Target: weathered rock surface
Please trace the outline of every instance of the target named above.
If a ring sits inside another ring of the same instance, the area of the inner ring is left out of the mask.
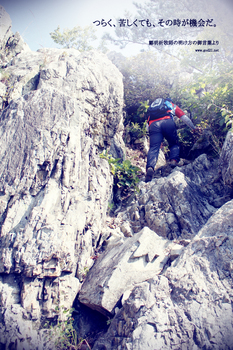
[[[6,68],[9,61],[22,52],[29,52],[31,51],[27,44],[23,40],[19,33],[17,31],[14,35],[11,30],[11,21],[10,17],[3,7],[0,4],[0,69],[1,67],[0,74],[0,111],[5,108],[8,104],[8,100],[10,99],[10,95],[12,90],[12,85],[10,81],[10,75]]]
[[[23,40],[19,33],[17,32],[14,34],[12,33],[11,28],[12,23],[9,15],[1,5],[0,6],[0,49],[1,67],[5,64],[13,57],[24,51],[24,52],[28,52],[31,50],[28,46]]]
[[[226,185],[231,186],[232,186],[233,182],[233,155],[232,151],[233,147],[233,134],[232,132],[228,132],[221,152],[220,161],[220,168],[223,180]]]
[[[127,239],[124,243],[119,243],[111,249],[107,249],[105,253],[100,256],[95,265],[89,273],[85,281],[79,294],[79,299],[82,303],[107,315],[113,313],[116,305],[125,291],[132,289],[135,284],[149,279],[158,274],[160,274],[169,260],[171,261],[178,257],[184,247],[159,236],[155,233],[146,227],[131,238]]]
[[[28,92],[37,90],[54,89],[66,96],[75,101],[80,112],[80,117],[82,120],[82,128],[86,132],[87,136],[91,135],[95,145],[103,149],[109,146],[121,153],[124,146],[122,139],[123,127],[121,110],[123,105],[122,96],[123,96],[122,77],[116,67],[102,54],[96,52],[80,54],[77,50],[73,49],[66,50],[54,49],[41,49],[36,52],[22,53],[12,60],[4,71],[8,76],[8,80],[11,90],[6,85],[7,97],[7,103],[22,96],[26,96]]]
[[[232,198],[232,191],[230,187],[225,186],[218,172],[218,161],[210,161],[204,153],[193,162],[185,166],[177,167],[167,176],[163,177],[162,174],[163,168],[158,172],[156,177],[149,183],[142,182],[139,184],[140,192],[134,203],[127,208],[125,212],[120,214],[124,222],[129,222],[134,232],[137,232],[145,226],[147,226],[159,235],[170,239],[185,238],[190,239],[195,235],[220,206]]]
[[[1,5],[0,6],[0,50],[4,49],[7,41],[9,38],[11,34],[11,25],[12,23],[9,15]]]
[[[70,308],[80,288],[85,269],[90,268],[94,262],[92,258],[105,232],[105,222],[108,203],[111,198],[113,181],[107,161],[100,158],[99,153],[105,148],[112,148],[117,156],[124,156],[123,130],[122,123],[123,93],[122,75],[106,56],[95,51],[81,54],[76,50],[43,49],[38,52],[23,52],[14,57],[4,70],[7,80],[3,82],[7,96],[7,103],[0,117],[0,205],[1,243],[0,251],[1,303],[2,324],[0,328],[0,342],[8,347],[18,341],[26,350],[39,348],[42,344],[41,335],[35,331],[44,320],[59,316],[64,317],[61,307]]]
[[[229,201],[211,217],[191,243],[183,250],[179,258],[175,260],[163,275],[156,276],[134,287],[130,295],[123,296],[122,302],[123,306],[113,319],[107,333],[98,339],[93,349],[136,349],[140,350],[151,349],[162,350],[179,349],[233,349],[233,315],[232,304],[233,300],[232,283],[233,231],[233,201]]]
[[[169,231],[176,237],[183,246],[180,256],[173,262],[169,261],[161,271],[154,271],[154,275],[150,278],[144,266],[145,279],[132,289],[122,288],[122,294],[118,301],[115,315],[106,334],[102,334],[92,349],[216,349],[233,349],[232,279],[233,229],[233,207],[231,181],[226,187],[223,180],[225,173],[229,178],[232,150],[231,135],[227,136],[219,161],[210,161],[204,154],[197,158],[194,162],[182,167],[174,169],[170,175],[166,176],[166,169],[161,168],[155,179],[149,184],[140,183],[140,192],[135,202],[123,213],[118,214],[118,219],[123,218],[122,227],[136,231],[151,220],[153,211],[145,215],[140,205],[150,202],[153,209],[158,209],[156,219],[158,223],[164,222],[164,218],[169,216],[169,209],[175,211],[179,226],[165,226],[165,234],[160,231],[160,236],[166,236]],[[109,277],[104,281],[100,278],[95,291],[102,290],[103,296],[108,295],[108,301],[112,301],[111,284],[115,284],[115,291],[120,291],[124,284],[118,276],[118,266],[114,265],[115,261],[112,255],[118,251],[121,260],[121,245],[117,246],[104,255],[103,261],[112,260],[104,266],[113,266],[117,269],[108,275],[105,268],[105,275]],[[98,299],[107,304],[101,294],[88,293],[88,289],[84,282],[83,288],[87,292],[86,297],[91,296],[88,301],[89,305]],[[123,258],[122,277],[127,269],[127,263]],[[93,273],[99,276],[98,262],[93,269]],[[134,234],[128,241],[132,240],[143,231]],[[185,231],[181,230],[187,222],[189,227]],[[154,239],[149,239],[152,252]],[[85,296],[81,290],[79,295],[85,300]],[[134,250],[133,243],[128,250]],[[162,199],[165,204],[170,206],[162,206]],[[106,286],[108,292],[104,294]],[[138,270],[137,278],[140,279]],[[144,214],[144,220],[140,217]],[[133,260],[133,254],[129,260]]]

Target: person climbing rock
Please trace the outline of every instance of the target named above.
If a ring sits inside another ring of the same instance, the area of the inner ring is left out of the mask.
[[[148,182],[152,180],[155,167],[158,159],[159,151],[162,142],[164,138],[168,141],[170,152],[170,158],[169,163],[173,168],[177,165],[180,159],[179,154],[180,154],[180,150],[178,137],[176,129],[176,125],[173,119],[173,116],[177,116],[179,118],[188,126],[193,130],[197,129],[194,125],[189,117],[176,105],[169,98],[165,99],[161,98],[157,98],[149,107],[146,114],[147,118],[147,125],[149,133],[150,141],[150,148],[147,157],[146,173],[145,182]]]

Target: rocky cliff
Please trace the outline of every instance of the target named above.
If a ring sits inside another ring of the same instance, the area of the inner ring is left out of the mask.
[[[105,55],[95,51],[80,54],[77,50],[43,49],[32,53],[18,35],[20,46],[10,52],[8,48],[15,36],[11,33],[9,17],[1,6],[0,46],[2,59],[0,82],[1,107],[0,124],[0,295],[0,349],[44,350],[57,348],[45,339],[47,332],[43,328],[45,321],[66,320],[62,308],[70,309],[72,305],[83,307],[86,314],[77,323],[79,336],[87,338],[92,348],[97,350],[118,349],[138,350],[153,349],[233,349],[232,279],[233,237],[233,138],[232,133],[228,133],[219,159],[211,160],[204,154],[184,166],[171,169],[167,166],[158,169],[151,183],[139,183],[139,192],[127,207],[111,218],[107,215],[108,205],[112,197],[113,180],[107,161],[98,157],[101,151],[106,148],[116,157],[123,158],[125,153],[122,137],[123,84],[121,74]],[[103,320],[102,332],[91,334],[99,320]],[[90,321],[85,321],[90,312]]]
[[[37,52],[22,51],[2,65],[1,77],[3,106],[0,121],[0,215],[1,219],[0,280],[2,319],[0,334],[1,343],[9,347],[18,342],[22,348],[36,349],[41,342],[33,328],[39,328],[45,319],[50,319],[58,316],[57,307],[70,308],[81,286],[82,276],[87,268],[91,267],[94,262],[92,258],[105,236],[105,225],[107,208],[112,194],[112,178],[107,161],[98,157],[101,150],[108,147],[115,156],[123,156],[122,125],[123,91],[122,76],[114,65],[103,55],[97,52],[80,53],[76,50],[56,50],[44,49]],[[3,53],[7,51],[7,33],[1,41]],[[3,10],[2,17],[7,16]],[[10,31],[5,25],[6,33]],[[58,317],[63,317],[62,311]]]

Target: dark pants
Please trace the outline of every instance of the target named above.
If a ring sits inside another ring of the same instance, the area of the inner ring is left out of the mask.
[[[162,142],[164,138],[168,141],[169,145],[170,153],[170,159],[174,159],[178,161],[180,160],[179,156],[180,150],[177,132],[175,122],[171,119],[166,119],[164,120],[156,121],[151,124],[149,128],[150,144],[150,148],[147,157],[147,164],[146,168],[152,167],[154,169],[157,162],[160,148]]]

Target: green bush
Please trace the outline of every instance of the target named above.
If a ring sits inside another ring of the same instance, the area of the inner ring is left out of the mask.
[[[210,130],[218,142],[221,147],[225,139],[226,134],[229,130],[233,131],[233,69],[230,67],[224,67],[219,64],[219,67],[211,72],[202,76],[196,77],[195,82],[185,86],[180,86],[177,90],[173,92],[174,101],[184,110],[191,110],[195,124],[205,130]]]
[[[127,134],[128,135],[130,136],[130,142],[128,143],[132,144],[137,140],[141,139],[142,137],[146,135],[147,131],[146,130],[146,122],[143,123],[142,126],[138,123],[131,122],[125,129],[126,135],[125,139],[128,140]]]
[[[52,32],[50,34],[51,37],[55,43],[63,47],[68,49],[71,48],[75,48],[80,51],[87,51],[93,49],[93,47],[89,44],[92,43],[94,39],[95,41],[97,38],[95,34],[96,29],[94,28],[90,25],[83,28],[79,26],[77,26],[71,29],[65,28],[61,34],[60,30],[60,26],[59,26]]]
[[[141,169],[131,164],[130,160],[125,160],[121,162],[120,158],[115,158],[111,155],[105,150],[104,152],[100,154],[100,158],[106,159],[108,162],[110,166],[110,170],[112,174],[114,177],[114,185],[126,193],[130,190],[134,191],[138,189],[137,187],[137,183],[139,182],[138,174],[141,170]]]
[[[146,135],[147,133],[146,127],[147,121],[146,121],[144,116],[147,111],[149,107],[149,100],[142,102],[140,102],[140,106],[136,109],[135,108],[135,113],[126,116],[124,123],[125,127],[125,142],[128,143],[133,144],[136,140],[140,139]]]
[[[85,344],[89,350],[91,348],[88,343],[87,340],[83,339],[78,339],[76,330],[74,329],[73,322],[74,320],[72,316],[74,309],[65,309],[63,306],[63,313],[67,315],[67,319],[64,321],[57,321],[57,324],[53,325],[48,322],[45,323],[44,328],[49,328],[49,334],[47,340],[51,341],[51,340],[55,342],[55,344],[56,350],[79,350],[81,349],[83,344]],[[55,311],[59,312],[59,307],[57,307]]]
[[[118,68],[122,73],[124,81],[124,94],[125,110],[128,112],[132,107],[140,105],[140,101],[144,101],[149,100],[151,103],[157,96],[162,96],[166,97],[170,94],[171,86],[170,80],[176,76],[177,64],[174,60],[172,60],[166,55],[158,54],[153,51],[145,51],[147,52],[142,52],[135,56],[129,57],[126,58],[119,63]]]

